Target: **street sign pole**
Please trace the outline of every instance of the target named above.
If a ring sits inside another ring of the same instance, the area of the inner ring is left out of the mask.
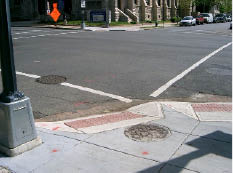
[[[85,12],[86,4],[85,0],[81,0],[81,7],[82,11],[80,12],[82,12],[82,16],[81,29],[85,29],[85,25],[84,16]]]
[[[25,95],[17,90],[16,75],[15,67],[14,62],[14,57],[12,39],[11,34],[10,19],[9,0],[1,0],[0,3],[0,49],[1,71],[2,77],[3,91],[0,96],[0,152],[2,152],[9,156],[14,156],[31,149],[40,144],[41,144],[41,140],[37,136],[33,117],[32,110],[29,98],[24,96]]]
[[[105,0],[106,10],[106,20],[105,27],[108,28],[109,28],[109,10],[108,6],[109,6],[108,0]]]

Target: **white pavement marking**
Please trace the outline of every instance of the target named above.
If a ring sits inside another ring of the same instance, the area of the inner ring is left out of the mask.
[[[100,95],[105,96],[119,100],[123,102],[129,103],[133,101],[130,99],[124,98],[124,97],[111,94],[107,93],[97,90],[96,90],[89,88],[76,85],[75,85],[68,83],[61,83],[61,85],[66,86],[73,88],[79,89],[80,90],[85,91],[96,94]]]
[[[68,83],[61,83],[60,85],[64,86],[78,89],[82,91],[86,91],[91,93],[96,94],[103,96],[105,96],[115,99],[119,100],[123,102],[129,103],[133,101],[130,99],[125,98],[121,96],[111,94],[107,93],[97,90],[96,90],[89,88],[76,85],[75,85]],[[32,78],[40,78],[40,76],[32,74],[27,74],[22,72],[18,72],[17,70],[16,74],[19,75],[20,75]]]
[[[16,74],[19,75],[20,75],[32,78],[40,78],[40,76],[32,74],[28,74],[20,72],[17,71]]]
[[[35,38],[39,37],[52,36],[52,35],[56,36],[61,35],[71,34],[80,33],[78,32],[64,32],[55,34],[51,33],[38,35],[35,35],[27,37],[22,37],[12,38],[15,40],[26,38]],[[30,33],[28,32],[24,32],[20,33],[16,33],[12,35],[16,35],[24,33]],[[37,32],[39,31],[38,29]]]
[[[200,60],[184,71],[178,75],[174,78],[169,81],[164,85],[159,88],[150,95],[150,96],[155,97],[159,96],[161,94],[165,91],[172,85],[176,82],[181,79],[190,72],[196,68],[201,64],[219,52],[225,48],[231,45],[233,43],[231,42],[223,46],[206,56]]]

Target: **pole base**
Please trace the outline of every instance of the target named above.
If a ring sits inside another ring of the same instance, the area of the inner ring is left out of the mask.
[[[3,153],[8,147],[8,154],[10,155],[14,155],[14,153],[21,153],[22,149],[21,150],[22,146],[23,145],[38,138],[36,131],[33,114],[32,111],[30,100],[27,96],[25,98],[18,101],[13,102],[9,103],[4,103],[0,102],[0,144],[1,148],[5,147],[5,149],[3,149]],[[18,147],[21,146],[19,151]],[[30,146],[26,148],[32,148]]]
[[[5,154],[6,155],[10,157],[13,157],[23,153],[27,151],[31,150],[36,147],[40,145],[41,143],[42,145],[42,141],[38,136],[37,138],[33,140],[23,144],[12,149],[10,148],[8,148],[2,145],[0,145],[0,152]]]
[[[84,30],[85,28],[85,23],[83,21],[81,24],[81,29]]]

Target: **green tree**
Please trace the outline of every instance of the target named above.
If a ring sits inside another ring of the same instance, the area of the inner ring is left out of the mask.
[[[192,0],[181,0],[179,1],[178,10],[179,16],[182,17],[189,15],[190,15],[190,9]]]
[[[194,0],[194,4],[196,5],[197,9],[197,11],[204,12],[209,12],[213,6],[217,6],[219,9],[221,13],[230,13],[232,10],[232,0]]]

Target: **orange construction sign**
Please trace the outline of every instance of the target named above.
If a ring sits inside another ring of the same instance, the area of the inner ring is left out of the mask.
[[[58,10],[57,6],[59,5],[57,3],[53,3],[53,11],[49,14],[53,19],[56,23],[57,21],[59,18],[59,17],[61,14]]]

